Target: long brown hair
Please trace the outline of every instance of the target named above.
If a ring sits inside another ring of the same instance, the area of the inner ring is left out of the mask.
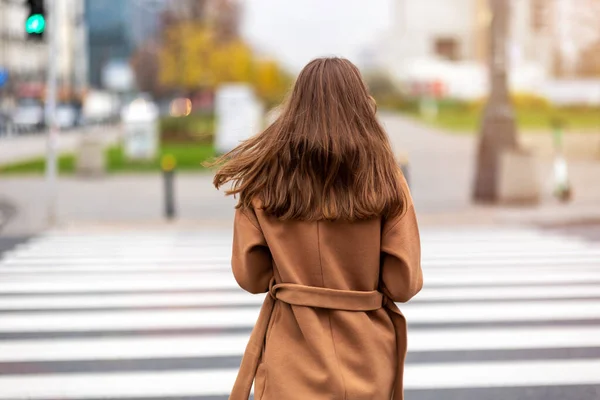
[[[381,217],[391,217],[403,212],[406,194],[401,189],[401,172],[397,165],[387,136],[375,116],[376,108],[358,69],[349,60],[338,58],[320,58],[312,61],[300,72],[293,89],[275,122],[259,134],[247,140],[212,164],[220,167],[214,178],[214,185],[218,188],[229,182],[234,183],[226,195],[239,195],[238,207],[252,207],[257,201],[265,212],[282,220],[346,220],[351,221]]]

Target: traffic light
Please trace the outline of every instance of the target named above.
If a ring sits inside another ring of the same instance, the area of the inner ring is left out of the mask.
[[[46,16],[44,4],[44,0],[27,0],[28,13],[28,17],[25,23],[25,30],[27,34],[30,39],[35,39],[39,40],[43,39],[44,33],[46,26]]]

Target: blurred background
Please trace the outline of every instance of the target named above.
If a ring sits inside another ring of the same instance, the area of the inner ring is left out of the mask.
[[[553,218],[559,214],[578,219],[597,214],[600,137],[600,28],[597,23],[600,2],[596,0],[513,0],[500,11],[504,27],[495,43],[492,25],[494,12],[487,0],[418,1],[378,0],[366,5],[360,1],[318,3],[313,0],[287,3],[265,0],[128,0],[119,5],[107,0],[1,0],[0,11],[0,201],[4,206],[5,232],[30,234],[46,227],[51,219],[56,223],[161,220],[164,215],[161,158],[166,155],[175,162],[174,205],[182,221],[229,220],[231,203],[209,188],[210,177],[200,164],[264,127],[303,66],[316,56],[335,55],[349,58],[359,66],[378,104],[381,116],[400,158],[407,164],[423,218],[462,214],[489,218],[520,218],[512,208],[492,208],[480,204],[535,204],[538,214],[527,208],[533,218],[543,218],[540,209]],[[507,136],[503,143],[487,145],[485,133],[484,112],[496,76],[502,104],[491,110],[510,105],[508,122],[497,136]],[[57,172],[64,178],[55,183],[53,168],[46,168],[46,149],[58,152]],[[500,63],[493,61],[492,42],[502,49]],[[505,149],[522,155],[501,164]],[[523,168],[531,172],[524,177],[512,172]],[[560,203],[571,204],[559,209],[551,208]],[[49,20],[55,10],[55,27]],[[52,50],[49,38],[57,38]],[[55,91],[48,76],[54,76]]]
[[[304,64],[319,56],[346,56],[359,67],[378,105],[378,114],[410,185],[420,223],[425,289],[409,304],[400,305],[409,322],[410,337],[405,382],[408,400],[600,399],[600,43],[599,0],[0,0],[0,399],[226,400],[263,298],[241,292],[229,269],[234,200],[213,189],[211,172],[201,164],[260,131],[277,117],[277,108]]]

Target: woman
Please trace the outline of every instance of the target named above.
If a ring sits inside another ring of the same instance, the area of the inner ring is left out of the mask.
[[[356,67],[344,58],[323,58],[312,61],[302,70],[280,115],[264,132],[246,141],[217,161],[220,168],[213,181],[217,189],[230,181],[233,185],[226,193],[240,196],[235,216],[232,264],[233,274],[241,287],[251,293],[268,293],[244,356],[230,400],[247,400],[254,380],[255,400],[360,399],[378,400],[403,399],[402,376],[406,345],[406,323],[394,302],[406,302],[421,290],[420,243],[414,207],[407,185],[394,159],[388,138],[376,118],[374,103]]]

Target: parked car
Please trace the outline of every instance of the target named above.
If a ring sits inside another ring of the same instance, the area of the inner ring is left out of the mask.
[[[112,93],[104,91],[92,91],[86,95],[81,111],[83,123],[88,124],[102,124],[111,122],[117,118],[120,110],[118,97]]]
[[[25,98],[18,101],[12,117],[12,121],[14,128],[18,131],[32,131],[42,129],[44,126],[44,108],[41,102],[35,99]]]
[[[67,103],[61,103],[57,105],[56,114],[56,123],[60,129],[69,129],[73,128],[77,126],[79,122],[79,112],[75,106],[71,104]]]

